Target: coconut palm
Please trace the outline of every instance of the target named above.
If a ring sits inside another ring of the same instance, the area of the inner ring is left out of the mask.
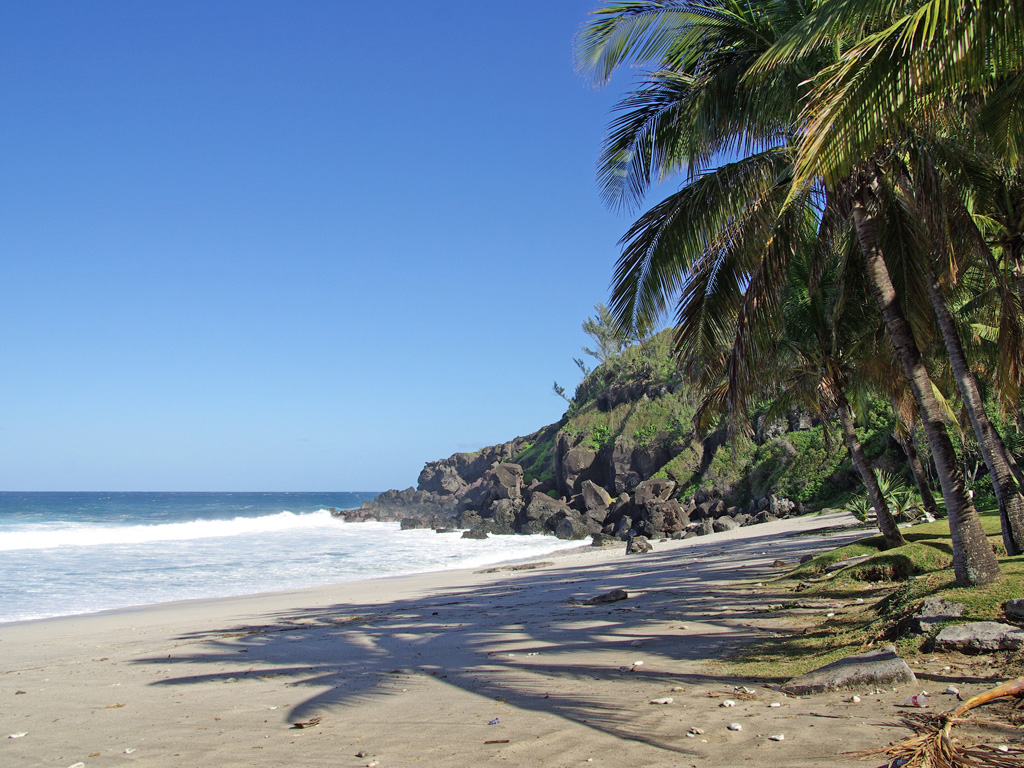
[[[622,2],[603,5],[578,38],[578,61],[601,82],[624,61],[653,61],[656,67],[621,105],[621,113],[612,126],[599,169],[604,195],[609,202],[634,203],[655,177],[686,173],[689,184],[642,216],[627,234],[613,283],[612,308],[625,326],[650,327],[678,294],[677,343],[697,361],[729,349],[728,369],[731,388],[740,398],[748,345],[756,343],[751,328],[770,327],[776,316],[787,263],[803,238],[808,208],[817,208],[820,226],[851,215],[865,259],[865,271],[918,402],[943,489],[954,545],[954,568],[959,584],[986,583],[1000,578],[998,567],[965,488],[910,322],[904,314],[882,254],[880,168],[867,162],[852,183],[837,186],[793,185],[794,139],[809,77],[820,71],[832,52],[820,46],[750,76],[758,59],[807,16],[800,2],[666,2]],[[739,153],[738,160],[714,166],[714,159],[722,152]]]

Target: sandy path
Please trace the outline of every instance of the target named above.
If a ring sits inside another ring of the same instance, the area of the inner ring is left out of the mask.
[[[533,570],[486,572],[458,571],[353,583],[278,594],[169,604],[108,614],[0,626],[0,765],[9,766],[224,766],[590,766],[828,766],[844,751],[882,746],[907,732],[895,726],[894,694],[867,700],[855,709],[836,694],[793,700],[756,685],[756,698],[726,710],[718,705],[742,681],[718,677],[706,661],[778,627],[778,617],[757,611],[779,596],[750,594],[738,586],[773,574],[771,563],[857,539],[863,532],[787,536],[794,532],[851,523],[848,516],[835,515],[780,521],[682,542],[661,543],[650,555],[624,557],[620,549],[575,551]],[[619,586],[631,592],[630,600],[595,607],[573,604]],[[317,725],[297,730],[289,725],[322,717]],[[659,697],[673,697],[672,705],[651,705]],[[729,722],[741,722],[742,731],[727,731]],[[634,673],[620,669],[644,661]],[[691,726],[705,733],[687,738]],[[784,733],[781,743],[766,737]]]

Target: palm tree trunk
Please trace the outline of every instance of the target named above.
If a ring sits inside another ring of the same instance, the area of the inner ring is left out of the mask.
[[[969,367],[960,337],[933,268],[928,278],[928,295],[946,346],[954,376],[974,430],[979,448],[986,465],[993,485],[999,508],[1003,539],[1008,555],[1012,556],[1024,552],[1024,498],[1012,473],[1009,451],[985,412],[979,387]]]
[[[904,546],[906,542],[893,517],[879,486],[877,478],[865,455],[856,433],[850,408],[844,393],[840,390],[837,397],[837,409],[852,461],[866,487],[868,495],[876,511],[876,518],[879,529],[883,536],[886,549]]]
[[[968,496],[951,441],[932,389],[932,384],[908,322],[903,312],[881,251],[878,220],[873,211],[871,185],[877,184],[877,179],[865,173],[851,202],[854,223],[865,261],[867,280],[882,312],[887,330],[915,398],[931,448],[946,506],[953,547],[953,565],[956,581],[961,586],[974,586],[996,582],[1002,578],[998,562],[981,526],[977,512]]]
[[[901,445],[906,453],[909,465],[925,509],[932,517],[939,517],[939,511],[930,487],[927,474],[917,452],[913,437],[908,437],[905,441],[901,441]]]

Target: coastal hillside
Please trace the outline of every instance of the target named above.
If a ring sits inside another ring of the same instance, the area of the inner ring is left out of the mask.
[[[604,356],[604,360],[580,382],[561,421],[501,444],[426,463],[415,488],[387,491],[356,509],[337,513],[349,520],[400,520],[404,527],[467,528],[467,535],[549,533],[567,539],[599,534],[624,539],[639,535],[651,538],[698,535],[842,504],[859,487],[839,434],[826,434],[826,427],[807,415],[794,412],[773,421],[755,413],[749,435],[731,435],[723,424],[702,434],[694,429],[696,398],[680,373],[671,353],[671,333],[667,331]],[[870,459],[881,467],[901,465],[889,423],[882,421],[861,433]]]

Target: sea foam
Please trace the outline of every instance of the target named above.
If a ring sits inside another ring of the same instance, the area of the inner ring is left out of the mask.
[[[7,530],[0,538],[0,551],[7,551],[126,544],[154,543],[164,541],[183,541],[236,536],[255,533],[271,533],[343,525],[325,509],[313,513],[295,514],[288,511],[256,517],[239,517],[223,520],[195,520],[186,522],[149,525],[122,525],[51,523],[30,525],[21,530]]]

